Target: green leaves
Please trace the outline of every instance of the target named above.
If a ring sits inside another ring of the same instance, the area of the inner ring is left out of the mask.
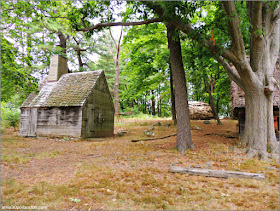
[[[15,59],[17,55],[18,51],[13,47],[11,43],[4,38],[2,34],[1,37],[1,100],[6,101],[8,101],[15,94],[21,91],[21,95],[25,97],[29,92],[35,90],[36,88],[36,81],[37,81],[33,76],[32,78],[30,69],[27,69],[17,63],[16,63]]]
[[[69,198],[69,200],[75,203],[79,203],[81,200],[77,198]]]
[[[226,73],[222,68],[212,57],[212,53],[208,50],[204,48],[196,42],[186,42],[183,46],[184,57],[183,56],[187,77],[186,77],[189,84],[190,94],[190,99],[197,101],[209,102],[209,94],[207,91],[206,86],[211,86],[212,93],[211,94],[217,103],[219,109],[219,113],[225,115],[230,115],[230,92],[227,90],[230,90],[230,82],[229,78]]]
[[[129,30],[124,38],[124,41],[122,47],[122,61],[126,64],[121,74],[126,77],[125,81],[122,84],[121,89],[123,89],[120,96],[121,102],[133,101],[137,103],[137,108],[142,111],[145,106],[149,107],[151,101],[155,100],[159,105],[161,101],[162,112],[167,114],[170,110],[168,106],[164,107],[170,103],[169,70],[169,53],[167,45],[166,30],[165,26],[162,24],[151,24],[147,25],[134,27]],[[167,108],[168,112],[165,112]]]

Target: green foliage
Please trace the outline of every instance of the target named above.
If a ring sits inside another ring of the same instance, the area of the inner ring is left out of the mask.
[[[120,87],[123,90],[120,95],[120,103],[122,110],[128,107],[133,107],[140,112],[147,113],[151,113],[153,104],[153,100],[157,106],[156,113],[159,115],[170,115],[170,113],[165,111],[166,109],[169,111],[170,100],[169,75],[169,53],[167,45],[165,26],[162,24],[151,24],[147,25],[134,27],[130,29],[124,39],[122,52],[122,62],[127,64],[121,74],[122,76],[126,76]]]
[[[69,198],[70,201],[77,203],[81,201],[80,199],[76,198]]]
[[[22,103],[31,91],[35,91],[37,86],[37,79],[33,78],[34,73],[45,74],[48,70],[50,56],[54,54],[60,54],[66,57],[72,72],[81,71],[96,70],[101,69],[105,71],[109,86],[112,94],[114,89],[114,62],[115,48],[108,32],[100,29],[83,33],[74,30],[91,26],[97,23],[113,22],[118,17],[122,17],[124,21],[136,21],[157,17],[151,9],[141,2],[133,1],[126,2],[118,1],[87,1],[73,1],[1,1],[1,26],[5,35],[1,35],[1,75],[2,91],[1,100],[8,101],[15,95],[20,96],[18,101]],[[135,114],[142,113],[151,113],[153,102],[158,115],[170,115],[170,92],[169,77],[170,67],[165,25],[160,23],[125,28],[126,34],[123,41],[120,65],[120,107],[123,113],[132,109]],[[180,35],[182,42],[183,56],[189,87],[190,99],[208,101],[209,97],[205,89],[204,80],[212,80],[214,87],[213,96],[219,103],[219,111],[225,115],[229,110],[229,79],[223,70],[213,59],[209,51],[199,47],[200,43],[188,41],[188,37],[198,35],[205,40],[213,36],[215,43],[225,48],[230,48],[231,44],[226,23],[228,18],[224,13],[220,2],[180,1],[156,1],[152,3],[163,8],[165,20],[172,18],[172,11],[176,11],[176,18],[192,24],[195,30],[188,36]],[[246,49],[249,49],[250,39],[250,26],[247,15],[246,2],[235,2],[238,15],[241,21],[241,28]],[[67,47],[63,49],[59,40],[60,33],[67,39]],[[77,68],[78,49],[82,49],[80,57],[85,65]],[[88,54],[98,55],[99,59],[93,63]],[[268,3],[269,7],[274,8],[280,3]],[[127,7],[125,11],[120,7]]]
[[[15,131],[19,123],[20,119],[20,110],[18,106],[10,102],[6,103],[7,102],[1,102],[1,120],[3,120],[2,123],[4,127],[13,127]]]
[[[16,62],[16,58],[18,51],[13,46],[10,42],[1,35],[1,101],[7,101],[11,99],[16,94],[20,95],[21,99],[17,99],[21,102],[27,97],[29,93],[36,90],[37,86],[37,79],[32,76],[30,68],[22,66]]]
[[[95,44],[93,49],[92,47],[92,51],[99,56],[99,59],[94,63],[92,63],[90,69],[93,70],[104,70],[106,75],[107,82],[110,89],[112,91],[114,90],[115,72],[115,66],[113,58],[115,57],[116,53],[116,49],[113,42],[112,38],[111,38],[108,30],[106,30],[106,31],[98,33],[98,37],[95,41]],[[120,72],[122,71],[123,67],[122,68],[122,63],[120,63]]]
[[[218,111],[222,115],[229,116],[231,115],[230,102],[230,82],[229,78],[224,70],[211,56],[210,52],[202,47],[196,42],[186,42],[183,46],[185,68],[190,89],[189,95],[189,99],[197,101],[203,101],[209,103],[209,94],[207,91],[206,86],[210,86],[211,94],[215,101]]]

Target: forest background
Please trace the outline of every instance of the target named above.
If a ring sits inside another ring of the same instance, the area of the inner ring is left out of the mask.
[[[148,25],[132,26],[126,27],[115,30],[108,26],[93,32],[80,32],[73,30],[73,23],[81,18],[84,12],[94,8],[97,12],[90,20],[94,22],[99,22],[119,20],[135,20],[148,14],[133,3],[117,2],[88,2],[82,6],[78,0],[71,3],[60,1],[27,2],[21,1],[15,4],[11,1],[1,1],[2,13],[1,24],[2,28],[1,39],[1,112],[4,122],[3,127],[8,125],[13,126],[18,125],[19,115],[19,108],[22,103],[32,91],[38,92],[38,84],[48,73],[51,56],[57,54],[65,56],[68,60],[69,72],[104,70],[112,96],[114,96],[115,72],[116,56],[119,55],[119,113],[137,116],[150,116],[171,117],[170,60],[165,27],[163,23],[153,23]],[[182,52],[189,92],[189,100],[209,102],[209,88],[219,114],[227,117],[231,116],[230,99],[230,80],[221,66],[211,56],[207,50],[198,46],[196,42],[190,40],[181,32],[179,37],[182,41]],[[211,5],[205,4],[202,10],[193,16],[194,21],[201,20],[200,27],[211,27],[211,22],[216,20],[213,13],[218,12],[218,7],[210,12]],[[215,35],[216,40],[220,39]]]

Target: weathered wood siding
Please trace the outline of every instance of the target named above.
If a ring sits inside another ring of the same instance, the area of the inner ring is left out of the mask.
[[[22,108],[21,110],[21,114],[19,126],[19,135],[22,136],[27,136],[29,117],[29,108]]]
[[[41,108],[38,110],[37,125],[37,136],[64,136],[81,137],[82,114],[82,110],[81,107],[53,107],[49,108]]]
[[[86,138],[93,137],[106,137],[114,135],[114,108],[111,96],[105,78],[104,74],[102,74],[99,79],[98,79],[94,88],[90,94],[87,100],[83,109],[83,119],[82,136]]]
[[[22,136],[36,136],[37,128],[37,115],[38,109],[36,108],[22,108],[21,111],[21,115],[19,129],[19,135]]]

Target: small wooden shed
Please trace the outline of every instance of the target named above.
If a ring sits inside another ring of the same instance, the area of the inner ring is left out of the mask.
[[[238,131],[241,135],[243,133],[245,125],[245,94],[244,92],[235,82],[231,81],[231,98],[232,112],[233,118],[238,120]],[[275,87],[275,90],[273,100],[273,105],[274,125],[277,136],[278,139],[279,137],[279,88]],[[278,82],[279,85],[279,57],[278,59],[275,68],[274,73],[274,77]],[[237,71],[236,72],[238,75]]]
[[[19,136],[49,136],[58,137],[69,136],[79,138],[104,137],[113,136],[114,130],[114,107],[113,103],[106,80],[105,75],[103,71],[93,71],[89,72],[84,72],[63,74],[58,81],[47,82],[41,89],[38,95],[31,93],[21,107],[21,115],[19,131]]]

